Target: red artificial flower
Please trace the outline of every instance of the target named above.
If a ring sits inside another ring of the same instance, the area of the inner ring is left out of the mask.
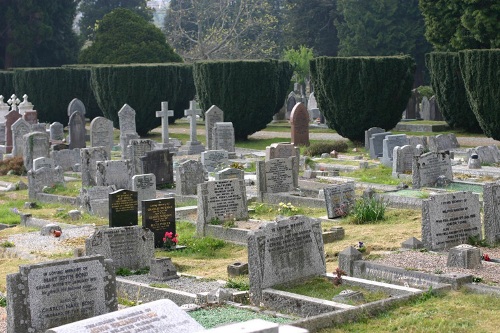
[[[165,237],[171,239],[173,237],[173,233],[171,232],[166,232],[165,235]]]
[[[488,261],[490,261],[491,260],[488,254],[483,254],[483,260]]]

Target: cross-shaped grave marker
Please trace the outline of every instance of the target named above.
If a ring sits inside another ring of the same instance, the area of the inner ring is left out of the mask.
[[[192,100],[191,102],[190,100],[190,109],[185,110],[184,113],[185,116],[191,116],[190,125],[190,141],[195,142],[197,142],[197,138],[196,133],[197,135],[196,126],[196,117],[197,115],[201,115],[201,109],[197,109],[196,106],[196,101]]]
[[[161,102],[161,111],[156,111],[156,116],[157,118],[161,118],[162,126],[162,142],[164,146],[167,146],[169,143],[168,121],[168,117],[173,117],[174,115],[174,111],[172,110],[168,110],[168,102],[164,101],[166,102]]]

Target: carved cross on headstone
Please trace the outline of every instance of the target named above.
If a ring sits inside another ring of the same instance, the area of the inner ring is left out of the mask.
[[[190,125],[190,141],[194,142],[197,141],[196,130],[196,117],[197,115],[201,115],[201,109],[197,109],[196,106],[196,101],[190,101],[190,109],[185,110],[184,113],[185,116],[191,116]]]
[[[19,105],[21,101],[17,97],[14,93],[9,100],[7,102],[10,106],[11,104],[11,111],[17,111],[18,109],[18,105]]]
[[[166,145],[169,143],[168,121],[168,117],[173,117],[174,115],[174,111],[172,110],[168,110],[168,102],[161,102],[161,111],[156,111],[156,116],[157,118],[161,118],[162,126],[162,143]]]

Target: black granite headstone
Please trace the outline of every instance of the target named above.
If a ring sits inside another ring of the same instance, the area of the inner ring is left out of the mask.
[[[145,156],[141,157],[140,158],[142,164],[142,168],[144,174],[153,173],[156,177],[156,181],[157,187],[159,186],[172,184],[174,183],[173,170],[173,163],[172,158],[174,154],[167,149],[162,149],[146,152]]]
[[[109,227],[120,227],[133,226],[138,225],[138,193],[135,191],[121,189],[116,191],[109,194]]]
[[[166,198],[162,199],[142,200],[142,226],[149,229],[154,233],[155,247],[163,247],[163,239],[166,232],[171,232],[174,236],[176,233],[175,208],[175,198]]]

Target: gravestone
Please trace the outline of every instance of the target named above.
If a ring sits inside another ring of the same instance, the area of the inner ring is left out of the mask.
[[[215,180],[236,179],[244,180],[244,171],[240,169],[234,168],[225,168],[225,169],[215,172],[214,176]]]
[[[443,176],[450,181],[453,181],[453,176],[449,154],[444,152],[438,153],[430,152],[418,156],[414,156],[412,166],[412,184],[413,188],[417,188],[429,186],[435,186],[439,176]]]
[[[30,124],[20,117],[11,127],[12,131],[12,156],[24,156],[24,135],[30,133]]]
[[[93,147],[91,148],[84,148],[80,149],[80,163],[82,182],[82,186],[93,186],[97,185],[96,179],[97,169],[97,161],[108,161],[111,157],[108,153],[106,147]]]
[[[386,132],[385,131],[385,130],[379,127],[372,127],[365,131],[365,148],[368,152],[370,149],[370,139],[373,134],[382,133]]]
[[[79,198],[81,206],[92,215],[95,215],[104,218],[109,218],[109,194],[116,191],[116,188],[113,186],[93,186],[91,187],[81,187],[80,194]]]
[[[4,96],[2,95],[0,95],[0,123],[3,123],[4,121],[4,117],[6,116],[10,109],[10,107],[8,104],[4,102]]]
[[[344,184],[340,184],[333,186],[326,187],[323,189],[325,200],[328,218],[331,219],[347,215],[354,204],[356,199],[355,192],[355,186],[354,182],[349,182]]]
[[[205,122],[206,140],[207,150],[216,150],[212,140],[212,131],[216,123],[220,122],[224,122],[224,112],[219,108],[215,105],[212,105],[205,114]]]
[[[55,122],[51,124],[49,128],[50,130],[50,140],[53,141],[60,141],[64,139],[64,127],[61,123],[57,122]]]
[[[202,163],[194,160],[189,160],[178,164],[176,167],[175,179],[176,189],[176,195],[197,195],[197,185],[204,182],[206,178],[206,171],[204,168]]]
[[[30,125],[32,133],[33,132],[38,132],[50,134],[47,131],[47,124],[45,123],[35,123],[37,124],[32,124]],[[50,135],[49,134],[49,139],[50,139]]]
[[[132,226],[128,227],[121,227],[102,229],[97,229],[85,242],[85,251],[87,255],[97,254],[102,255],[107,259],[112,259],[112,264],[115,269],[120,268],[126,268],[132,270],[142,269],[148,266],[151,258],[154,258],[154,239],[153,234],[150,230],[137,226]]]
[[[461,244],[450,249],[447,260],[447,267],[456,267],[466,269],[478,269],[482,267],[481,261],[482,257],[481,251],[479,248],[472,246],[468,244]]]
[[[211,181],[198,184],[197,194],[198,198],[197,234],[200,236],[205,236],[205,225],[216,219],[222,222],[229,220],[244,220],[248,219],[248,211],[245,182],[239,179],[228,179],[230,180]]]
[[[259,305],[262,290],[277,285],[301,279],[325,274],[326,270],[321,224],[319,221],[305,216],[298,215],[265,224],[258,230],[250,232],[248,238],[248,258],[251,302]]]
[[[266,162],[264,161],[256,161],[257,189],[260,193],[270,193],[287,192],[295,190],[298,186],[298,174],[294,171],[295,157],[291,157],[287,158],[276,158]]]
[[[85,120],[84,115],[80,112],[75,111],[70,117],[68,126],[69,132],[69,149],[80,148],[85,148],[86,146],[85,135],[86,137]]]
[[[133,139],[138,139],[139,137],[136,131],[135,110],[128,105],[129,104],[124,104],[118,113],[119,120],[120,134],[120,144],[122,152],[122,159],[129,158],[127,154],[127,146],[129,145],[129,141]]]
[[[29,123],[30,125],[34,125],[38,124],[38,118],[37,111],[33,110],[29,111],[25,111],[23,115],[23,119]]]
[[[286,108],[285,119],[289,120],[293,109],[297,103],[297,101],[295,97],[295,93],[293,91],[289,93],[289,94],[286,101]]]
[[[139,175],[134,175],[132,178],[132,191],[137,191],[138,202],[139,207],[144,199],[145,200],[156,199],[156,179],[154,174],[141,174]]]
[[[33,111],[34,107],[32,103],[28,101],[28,95],[26,94],[23,95],[23,100],[18,106],[18,110],[21,115],[23,115],[26,113],[24,112]]]
[[[228,152],[224,150],[210,150],[201,153],[201,162],[205,168],[208,172],[212,172],[217,169],[221,169],[225,168],[228,164]]]
[[[290,118],[291,130],[291,142],[294,146],[298,146],[302,145],[305,146],[309,146],[309,117],[306,106],[302,103],[297,103],[292,110]]]
[[[174,183],[173,168],[173,161],[172,159],[174,154],[168,149],[161,149],[147,152],[146,151],[145,156],[139,158],[142,168],[142,172],[150,174],[154,174],[156,178],[156,186],[163,187]]]
[[[383,151],[381,161],[385,166],[392,167],[393,153],[394,147],[408,145],[409,141],[406,134],[401,134],[397,135],[387,135],[383,141]]]
[[[90,256],[81,258],[60,260],[19,266],[19,273],[7,274],[7,332],[45,332],[49,328],[115,311],[118,307],[116,288],[115,273],[109,261],[100,256]]]
[[[138,208],[137,193],[138,192],[124,189],[120,189],[114,192],[109,193],[109,227],[123,227],[134,226],[138,225]]]
[[[0,122],[0,145],[5,146],[5,122]]]
[[[430,119],[436,121],[442,121],[443,119],[443,117],[439,109],[439,105],[438,104],[435,96],[433,96],[429,99],[430,107]]]
[[[425,96],[422,97],[421,108],[421,118],[424,120],[431,120],[430,108],[430,104],[429,99]]]
[[[81,164],[80,149],[62,149],[64,150],[54,151],[54,150],[50,152],[50,157],[54,160],[54,164],[61,167],[65,171],[78,171],[78,170],[82,171]],[[94,173],[94,180],[95,178],[95,171]],[[83,178],[83,173],[82,176]]]
[[[134,174],[141,174],[145,173],[142,167],[141,158],[145,156],[147,152],[150,152],[154,150],[155,144],[153,140],[147,139],[134,139],[129,141],[129,145],[127,148],[129,152],[129,158],[133,164]]]
[[[454,193],[437,194],[431,195],[431,198],[422,200],[422,241],[427,249],[432,250],[438,250],[449,249],[453,247],[467,242],[471,236],[479,240],[482,239],[481,223],[479,195],[468,192],[452,192]]]
[[[5,117],[5,146],[4,153],[10,154],[12,152],[13,138],[11,126],[22,116],[16,111],[10,111]]]
[[[500,183],[485,183],[483,187],[484,218],[484,237],[488,244],[493,245],[500,241]]]
[[[173,302],[167,299],[161,299],[110,313],[87,319],[48,330],[46,333],[109,333],[126,332],[133,333],[138,332],[151,333],[155,332],[172,333],[185,333],[200,332],[205,329]],[[296,333],[308,332],[304,330]]]
[[[40,157],[50,157],[50,147],[49,136],[47,133],[33,132],[24,135],[24,152],[23,159],[26,170],[30,170],[32,167],[33,159]]]
[[[275,158],[283,158],[296,157],[294,167],[296,173],[298,174],[299,170],[300,152],[300,147],[295,147],[292,143],[274,143],[266,147],[266,151],[265,162]]]
[[[308,101],[307,108],[309,112],[310,118],[312,120],[314,120],[320,117],[320,111],[318,107],[314,92],[312,92],[309,96]]]
[[[96,117],[91,121],[90,128],[90,147],[105,147],[108,156],[111,156],[111,151],[114,145],[113,138],[113,122],[103,117]]]
[[[154,235],[154,246],[160,249],[163,245],[163,240],[166,232],[171,232],[174,236],[176,233],[175,208],[175,198],[164,198],[160,199],[142,200],[142,226],[152,231]]]
[[[451,133],[447,134],[442,134],[435,136],[430,136],[428,139],[428,147],[429,151],[433,152],[437,152],[448,151],[452,149],[459,148],[460,146],[457,139],[456,138],[455,134]]]
[[[33,170],[35,170],[39,169],[43,167],[52,169],[53,168],[55,167],[54,162],[55,161],[51,158],[45,157],[40,157],[33,160]]]
[[[84,103],[80,100],[78,98],[74,98],[69,104],[67,110],[67,114],[69,118],[75,111],[76,111],[80,112],[85,118],[86,113],[86,109]]]
[[[405,145],[401,147],[397,146],[393,148],[393,153],[392,176],[397,179],[399,174],[412,174],[412,165],[414,156],[418,156],[416,148],[409,145]]]
[[[492,164],[500,162],[500,152],[497,146],[479,146],[474,148],[470,149],[467,150],[467,159],[469,159],[471,155],[475,153],[477,154],[481,164]]]
[[[383,141],[388,135],[392,135],[392,133],[390,132],[384,132],[382,133],[375,133],[371,135],[370,140],[370,144],[369,151],[371,160],[372,159],[376,159],[383,156]]]
[[[408,144],[415,148],[419,145],[421,145],[426,151],[428,148],[427,136],[412,136],[408,138],[409,142]]]
[[[172,110],[168,110],[168,103],[167,101],[163,101],[162,103],[161,101],[161,111],[156,111],[156,116],[157,118],[161,118],[162,134],[162,140],[160,144],[159,145],[160,147],[165,149],[169,148],[173,148],[173,144],[169,144],[169,132],[168,127],[169,125],[168,118],[174,116],[174,111]]]
[[[28,176],[28,189],[29,199],[36,200],[36,194],[41,192],[45,186],[50,187],[57,185],[64,185],[64,173],[61,167],[56,167],[51,169],[42,167],[42,168],[35,170],[29,170],[27,174]]]
[[[234,128],[232,122],[216,122],[212,130],[212,145],[214,146],[214,150],[225,150],[228,152],[235,152],[235,143]]]
[[[97,161],[96,180],[96,185],[101,186],[106,186],[115,185],[119,189],[131,189],[131,181],[133,174],[133,170],[131,162],[128,160],[108,160],[104,161]]]
[[[205,147],[197,139],[197,126],[196,122],[197,120],[197,116],[200,115],[202,110],[197,108],[195,101],[190,101],[190,108],[184,111],[185,116],[189,117],[190,121],[190,140],[179,151],[179,153],[188,155],[199,154],[204,151],[205,151]]]

